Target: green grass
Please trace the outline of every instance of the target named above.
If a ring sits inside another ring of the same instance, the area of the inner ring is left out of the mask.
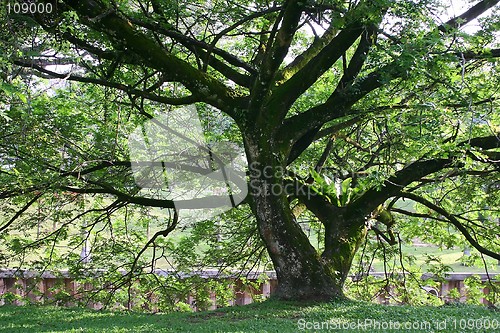
[[[42,306],[26,306],[22,307],[8,306],[0,307],[0,333],[15,332],[329,332],[394,332],[398,330],[380,329],[358,326],[358,329],[342,329],[342,325],[355,325],[378,321],[382,325],[394,324],[421,325],[422,329],[404,329],[403,332],[500,332],[500,313],[483,307],[462,305],[435,307],[387,306],[354,301],[320,304],[302,304],[270,300],[263,303],[237,307],[231,307],[209,312],[161,314],[146,314],[119,312],[99,311],[77,308],[61,308]],[[496,325],[496,329],[484,329],[480,325]],[[330,327],[317,328],[322,322],[329,323]]]

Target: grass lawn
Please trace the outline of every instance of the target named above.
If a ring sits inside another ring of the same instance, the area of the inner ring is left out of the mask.
[[[399,331],[410,332],[500,332],[500,312],[481,307],[463,305],[434,307],[386,306],[353,301],[339,303],[313,304],[284,303],[271,300],[263,303],[237,307],[229,307],[210,312],[161,314],[147,314],[98,311],[76,308],[62,308],[38,306],[26,306],[22,307],[8,306],[0,307],[0,333],[23,332],[227,332],[393,332]],[[380,325],[378,330],[374,325]]]

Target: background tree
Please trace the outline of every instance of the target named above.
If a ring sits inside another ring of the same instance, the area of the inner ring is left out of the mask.
[[[498,175],[499,139],[497,38],[499,20],[495,8],[498,1],[484,0],[473,4],[459,15],[445,20],[444,4],[434,0],[425,3],[376,1],[190,2],[68,0],[56,3],[53,13],[7,16],[3,43],[4,95],[11,99],[4,107],[0,196],[9,215],[1,225],[2,237],[19,248],[28,246],[11,240],[6,232],[34,226],[33,207],[51,208],[50,218],[63,224],[43,238],[45,242],[68,231],[68,226],[88,213],[96,221],[111,220],[113,213],[133,205],[174,210],[174,203],[150,192],[146,194],[133,183],[124,136],[140,123],[174,107],[196,103],[207,127],[225,123],[224,132],[211,131],[212,135],[241,141],[248,161],[249,196],[244,203],[250,207],[259,234],[279,279],[278,296],[287,299],[329,299],[343,296],[343,289],[353,258],[369,232],[388,244],[397,243],[399,214],[422,218],[432,229],[439,223],[453,226],[467,242],[483,254],[499,259],[498,226]],[[159,240],[180,226],[173,212],[167,226],[151,237],[142,250],[168,247]],[[95,198],[82,214],[54,208],[74,201],[86,194]],[[34,77],[62,80],[65,84],[52,97]],[[314,247],[300,222],[320,223],[318,245]],[[422,209],[410,211],[397,206],[401,199],[413,201]],[[479,28],[473,33],[461,29],[473,21]],[[479,225],[477,211],[484,210],[485,222]],[[32,225],[22,222],[23,213],[31,216]],[[68,64],[70,68],[54,68],[55,64]],[[132,269],[140,267],[134,259]],[[488,17],[477,21],[486,12]]]

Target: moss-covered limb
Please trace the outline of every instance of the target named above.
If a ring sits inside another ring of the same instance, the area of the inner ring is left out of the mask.
[[[278,125],[280,121],[277,110],[270,108],[264,108],[263,105],[269,95],[274,82],[275,76],[287,53],[297,29],[302,12],[303,6],[303,2],[296,0],[289,0],[285,4],[276,19],[269,38],[266,43],[261,63],[259,67],[257,76],[251,89],[251,97],[249,105],[250,117],[249,122],[253,123],[258,126],[268,125],[273,128]]]
[[[457,157],[452,154],[447,158],[437,158],[417,161],[396,172],[395,174],[385,181],[383,187],[379,189],[373,188],[368,190],[357,200],[350,205],[354,215],[362,214],[367,215],[386,200],[391,197],[399,195],[408,185],[423,178],[423,177],[450,167],[460,167]],[[490,136],[472,138],[457,145],[464,146],[468,145],[472,147],[480,148],[486,150],[500,148],[500,140],[498,134]],[[492,163],[488,159],[481,162]]]
[[[318,131],[323,124],[334,119],[337,119],[352,113],[351,107],[358,101],[372,91],[398,78],[405,78],[407,72],[397,59],[369,74],[350,87],[346,90],[342,91],[335,90],[326,103],[315,106],[308,110],[295,116],[288,118],[284,123],[280,135],[281,140],[294,143],[306,136],[311,137],[311,131]],[[462,14],[437,27],[436,29],[448,34],[452,33],[453,29],[448,28],[458,24],[464,25],[472,20],[497,4],[500,0],[483,0]],[[303,139],[302,146],[308,146],[313,140],[309,138],[306,143]],[[340,36],[338,36],[331,42],[333,43]],[[433,33],[429,31],[429,36]]]
[[[322,254],[323,260],[331,266],[332,270],[336,272],[336,277],[339,284],[343,286],[348,276],[355,255],[365,238],[367,233],[367,229],[364,223],[364,218],[360,218],[359,220],[353,221],[349,221],[341,219],[328,224],[326,224],[332,227],[325,228],[325,248]]]
[[[472,51],[458,52],[454,53],[459,57],[462,58],[462,57],[467,60],[477,59],[481,59],[496,58],[500,57],[500,49],[484,49],[480,51]]]
[[[118,59],[122,62],[130,64],[138,64],[137,59],[126,54],[122,51],[117,51],[101,49],[91,44],[86,41],[79,38],[68,32],[65,32],[60,35],[72,44],[96,56],[101,59],[111,60],[114,61]]]
[[[324,265],[328,266],[333,273],[335,278],[335,283],[341,288],[345,282],[352,264],[353,257],[366,236],[367,230],[365,224],[365,217],[361,215],[354,217],[350,216],[350,219],[346,219],[345,216],[349,208],[343,207],[338,207],[329,202],[326,198],[318,194],[319,195],[303,195],[298,198],[319,220],[325,227],[324,243],[325,245],[323,253],[321,255]]]
[[[299,55],[288,65],[276,75],[276,83],[279,85],[290,78],[300,70],[328,44],[338,33],[338,29],[333,22],[332,22],[327,29],[320,38],[315,39],[313,43],[302,53]]]
[[[130,22],[136,25],[169,37],[175,40],[192,52],[198,55],[200,59],[202,59],[205,65],[203,69],[204,73],[206,70],[206,66],[209,65],[228,79],[243,87],[250,88],[252,81],[252,77],[249,75],[241,73],[229,65],[228,64],[243,69],[252,74],[256,74],[252,67],[235,56],[204,42],[196,40],[172,29],[167,29],[160,25],[130,17]],[[220,60],[218,57],[219,57],[225,61]]]
[[[136,18],[127,18],[134,24],[168,37],[171,38],[185,47],[189,50],[198,52],[210,50],[212,54],[218,56],[229,64],[242,69],[251,74],[256,74],[256,71],[251,64],[247,63],[236,56],[222,49],[212,46],[205,41],[201,41],[185,35],[177,30],[172,26],[168,26],[159,25],[155,22],[150,22],[144,19],[140,20]]]
[[[210,45],[205,42],[194,39],[174,30],[174,28],[168,29],[160,25],[149,22],[144,20],[140,20],[136,18],[129,18],[130,22],[136,25],[158,33],[171,38],[178,42],[192,52],[199,55],[206,65],[210,66],[230,80],[243,87],[250,88],[252,81],[252,77],[249,75],[241,73],[224,62],[225,61],[233,66],[243,69],[252,74],[255,74],[255,69],[235,56],[225,51]],[[218,59],[217,56],[224,60],[224,61]]]
[[[364,30],[361,36],[357,47],[355,52],[350,61],[348,66],[338,84],[336,88],[337,91],[342,90],[348,85],[352,83],[356,79],[362,68],[367,58],[368,53],[370,49],[375,43],[378,31],[378,25],[372,24]]]
[[[282,12],[281,22],[275,21],[281,25],[277,31],[274,38],[271,39],[267,42],[272,42],[261,67],[261,71],[265,73],[263,74],[270,79],[274,78],[276,72],[283,61],[287,53],[297,29],[303,8],[303,3],[298,0],[288,0],[286,3]]]
[[[291,117],[285,120],[279,134],[281,140],[294,143],[300,140],[312,130],[317,130],[325,123],[332,120],[351,115],[356,116],[355,112],[350,108],[357,102],[374,90],[379,88],[390,81],[401,77],[404,72],[397,62],[393,62],[371,73],[346,89],[334,92],[326,102],[315,106],[304,112]],[[307,146],[311,143],[314,138],[316,133],[311,136],[311,140]]]
[[[410,184],[421,179],[426,176],[450,167],[457,166],[456,161],[453,157],[448,158],[439,158],[420,161],[415,162],[398,171],[386,180],[381,188],[372,188],[366,191],[356,200],[344,208],[337,207],[333,205],[320,195],[314,196],[303,196],[299,198],[307,207],[311,211],[324,223],[332,216],[342,215],[346,220],[353,221],[362,221],[388,199],[391,197],[397,196]],[[474,138],[469,141],[471,146],[493,149],[500,146],[500,140],[495,136]]]
[[[316,127],[310,130],[298,140],[296,142],[289,146],[288,161],[287,163],[290,164],[302,154],[304,150],[308,148],[311,143],[317,140],[327,136],[333,135],[337,132],[361,121],[364,118],[361,116],[354,116],[349,119],[323,129],[319,126]]]
[[[348,217],[368,216],[373,211],[381,204],[383,204],[388,198],[399,195],[405,188],[409,184],[420,179],[425,176],[453,166],[455,160],[448,158],[443,158],[439,159],[435,159],[415,162],[400,170],[386,180],[381,188],[372,188],[363,193],[361,197],[348,206]]]
[[[282,112],[280,116],[284,118],[290,107],[295,101],[301,95],[322,75],[338,61],[355,43],[363,33],[368,37],[361,40],[348,68],[343,78],[345,82],[341,81],[341,86],[356,77],[365,61],[367,52],[374,40],[372,37],[376,34],[375,27],[384,15],[385,11],[377,2],[368,8],[365,2],[363,5],[359,5],[348,14],[346,20],[350,21],[343,30],[333,38],[322,48],[316,53],[305,50],[304,57],[300,62],[303,66],[295,73],[288,71],[287,76],[293,74],[292,76],[281,85],[275,89],[268,103],[273,110],[278,109]],[[377,19],[369,18],[371,12],[377,12]],[[353,19],[351,18],[359,16],[359,18]]]
[[[116,43],[120,43],[122,47],[133,52],[142,59],[143,64],[161,71],[167,81],[179,82],[185,85],[192,93],[203,97],[206,102],[217,107],[231,115],[235,102],[235,95],[233,91],[220,82],[166,51],[154,41],[135,29],[130,22],[122,18],[99,2],[91,0],[78,1],[70,0],[64,2],[75,9],[78,13],[82,22],[92,28],[103,32],[112,40]]]
[[[489,136],[472,138],[466,141],[460,143],[459,145],[462,146],[470,145],[472,147],[480,148],[486,150],[498,148],[500,147],[500,132],[499,132],[494,135]]]
[[[209,59],[206,63],[225,77],[238,85],[246,88],[250,88],[254,79],[251,76],[243,74],[234,69],[212,55],[208,55],[208,52],[203,50],[199,50],[200,55],[205,59]]]
[[[348,50],[364,30],[361,26],[356,26],[342,31],[325,47],[319,53],[316,57],[312,57],[306,65],[294,75],[280,86],[274,89],[272,95],[266,103],[269,108],[278,111],[280,119],[284,118],[290,107],[297,98],[303,93],[327,70]]]

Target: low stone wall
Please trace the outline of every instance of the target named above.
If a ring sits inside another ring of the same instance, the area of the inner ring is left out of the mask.
[[[487,295],[490,293],[490,289],[486,286],[486,282],[491,281],[499,288],[496,290],[500,290],[500,280],[497,279],[497,274],[500,278],[500,274],[496,273],[484,274],[486,273],[447,273],[444,279],[444,282],[439,283],[437,288],[435,287],[430,287],[426,285],[425,280],[434,279],[432,274],[426,273],[421,276],[422,284],[422,288],[429,293],[442,299],[446,303],[456,302],[457,300],[450,297],[449,293],[452,289],[456,289],[461,295],[459,302],[466,302],[467,298],[466,291],[465,280],[473,276],[477,276],[483,284],[479,291],[482,295]],[[385,293],[381,293],[377,299],[379,303],[386,304],[390,302],[389,292]],[[382,273],[371,273],[370,275],[384,278],[386,274]],[[480,301],[483,304],[488,305],[492,304],[485,298],[481,298]]]
[[[57,273],[47,272],[42,273],[26,270],[0,269],[0,295],[10,293],[39,302],[44,298],[52,299],[54,293],[53,288],[57,286],[64,289],[68,294],[73,296],[77,290],[82,287],[86,290],[92,290],[92,284],[80,285],[73,279],[67,271],[58,271]],[[273,294],[278,285],[275,271],[257,272],[252,272],[243,276],[249,281],[256,283],[264,273],[268,278],[266,282],[257,284],[260,288],[255,288],[243,285],[238,274],[221,276],[217,270],[206,270],[182,275],[179,277],[197,276],[208,279],[229,279],[235,282],[231,284],[234,297],[229,305],[243,305],[252,303],[255,295],[266,298]],[[443,298],[446,302],[446,296],[449,290],[455,288],[463,294],[465,279],[474,275],[479,276],[484,283],[489,277],[485,274],[467,273],[449,273],[444,282],[440,284],[440,288],[425,288],[428,292]],[[189,296],[185,302],[191,306],[193,310],[197,310],[195,297]],[[170,271],[156,270],[155,273],[162,276],[174,274]],[[213,292],[211,296],[212,302],[211,310],[216,308],[216,296]],[[379,303],[388,303],[387,297],[381,294],[378,298]],[[370,275],[383,278],[385,273],[371,273]],[[99,309],[102,304],[94,303],[88,306]],[[485,294],[489,293],[488,287],[484,287],[481,291]],[[489,278],[493,280],[497,274],[490,274]],[[483,304],[488,304],[487,299],[482,299]],[[13,304],[21,304],[21,301],[17,301]],[[424,274],[423,278],[431,277]],[[460,301],[466,301],[464,296]],[[0,305],[4,303],[2,299]],[[500,280],[498,284],[500,289]]]
[[[56,292],[53,290],[63,290],[72,297],[79,298],[77,291],[82,289],[90,291],[95,288],[89,283],[82,284],[74,280],[67,270],[60,270],[56,272],[52,272],[46,271],[41,273],[33,270],[0,269],[0,302],[0,306],[5,303],[1,296],[7,293],[20,296],[21,299],[28,299],[37,303],[43,303],[44,299],[53,300]],[[232,285],[233,299],[229,301],[229,305],[244,305],[252,303],[255,296],[267,298],[273,293],[277,286],[276,274],[274,271],[258,272],[251,272],[247,274],[237,274],[221,275],[218,270],[205,270],[192,272],[188,274],[175,272],[175,276],[181,278],[187,278],[192,276],[196,276],[206,279],[224,279],[233,281]],[[186,300],[180,300],[190,305],[194,311],[198,310],[196,304],[196,296],[190,295]],[[155,270],[154,273],[160,276],[174,275],[174,271],[160,270]],[[208,309],[213,309],[217,308],[215,292],[211,294],[212,305]],[[259,285],[258,290],[248,284],[244,285],[240,279],[240,277],[244,278],[253,285]],[[100,309],[103,305],[99,303],[89,303],[88,306],[95,309]],[[262,280],[262,274],[267,275],[267,282],[263,283],[257,283],[257,281]],[[24,303],[22,300],[15,300],[12,304],[21,305]],[[152,298],[152,307],[154,308],[154,298]],[[98,275],[99,271],[93,273]]]

